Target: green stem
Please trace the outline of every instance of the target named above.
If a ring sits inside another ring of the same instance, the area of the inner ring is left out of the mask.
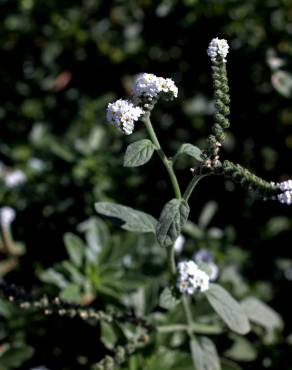
[[[151,139],[156,148],[161,160],[166,168],[170,178],[175,195],[177,199],[181,199],[182,196],[176,175],[175,174],[172,166],[172,162],[168,159],[162,149],[158,139],[151,123],[149,114],[146,114],[142,121],[145,123],[146,128]],[[187,330],[190,340],[190,347],[194,369],[196,368],[194,355],[192,349],[191,342],[194,336],[192,329],[193,322],[189,303],[186,297],[182,295],[182,300],[185,313],[187,320]],[[168,248],[168,255],[169,267],[170,271],[173,276],[176,274],[176,268],[174,252],[174,245]],[[187,194],[187,200],[195,186],[196,185],[191,185],[191,187]]]
[[[190,349],[193,365],[195,370],[196,368],[196,360],[195,355],[193,349],[192,342],[195,338],[195,334],[194,336],[192,329],[193,325],[193,320],[192,316],[189,302],[187,297],[186,296],[182,296],[182,302],[185,313],[187,320],[187,324],[188,328],[187,332],[188,332]]]
[[[167,250],[168,256],[169,268],[173,276],[176,274],[176,270],[175,255],[175,251],[173,246],[170,246]]]
[[[205,174],[201,174],[199,175],[195,175],[192,179],[188,185],[186,190],[185,191],[183,195],[183,198],[187,201],[188,201],[194,189],[198,183],[203,177],[208,176]]]
[[[177,178],[174,172],[171,161],[168,159],[161,147],[155,132],[151,123],[149,114],[148,114],[144,116],[143,122],[144,122],[149,135],[152,141],[155,146],[159,156],[161,159],[167,171],[171,181],[176,198],[180,199],[182,197],[180,189]]]
[[[197,323],[193,322],[193,323],[191,327],[192,332],[193,332],[201,334],[218,334],[222,333],[222,328],[219,326],[205,324]],[[189,326],[185,324],[175,324],[171,325],[166,325],[158,326],[156,330],[160,333],[169,333],[185,331],[187,332],[189,330]]]

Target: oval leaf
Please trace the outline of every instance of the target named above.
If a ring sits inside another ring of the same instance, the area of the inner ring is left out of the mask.
[[[167,288],[164,289],[160,295],[159,300],[159,306],[165,309],[169,310],[175,307],[180,301],[180,300],[176,298],[171,289],[167,287]]]
[[[196,369],[201,370],[220,370],[221,368],[220,361],[218,355],[217,350],[214,344],[210,339],[206,337],[202,337],[200,341],[194,338],[191,341],[191,350],[193,354],[193,358],[195,359],[196,363]]]
[[[150,232],[155,233],[157,222],[155,218],[150,215],[140,211],[135,210],[129,207],[117,204],[106,202],[99,202],[95,204],[96,211],[100,214],[109,217],[116,218],[122,221],[123,223],[121,227],[126,230],[134,232],[138,232],[145,233]]]
[[[266,304],[255,297],[249,297],[240,302],[246,314],[250,320],[259,325],[262,326],[268,330],[273,330],[279,328],[279,329],[283,327],[283,323],[281,318],[277,312],[276,312]]]
[[[209,290],[206,291],[205,294],[209,302],[213,308],[230,329],[239,334],[247,334],[250,330],[250,326],[249,321],[241,305],[222,287],[216,284],[212,284]]]
[[[187,220],[189,213],[189,207],[187,202],[183,199],[172,199],[165,205],[162,211],[157,225],[156,232],[157,238],[160,245],[164,246],[168,246],[173,244],[181,233],[182,226],[184,225]]]
[[[135,167],[140,166],[144,164],[149,161],[152,156],[155,149],[155,147],[151,141],[147,139],[144,139],[133,143],[128,146],[124,157],[124,166],[127,167]]]
[[[224,355],[233,360],[238,361],[242,361],[246,362],[253,361],[257,358],[257,353],[253,345],[253,344],[243,337],[236,337],[234,342],[232,346],[224,353]]]
[[[82,264],[83,259],[85,250],[85,246],[82,240],[77,236],[71,233],[66,233],[64,236],[64,241],[67,252],[69,255],[70,259],[75,266],[80,267]]]
[[[198,161],[202,162],[203,161],[202,156],[202,152],[200,148],[189,143],[184,143],[186,144],[182,144],[182,145],[179,149],[174,158],[175,161],[179,155],[180,156],[181,154],[185,154],[194,158]]]

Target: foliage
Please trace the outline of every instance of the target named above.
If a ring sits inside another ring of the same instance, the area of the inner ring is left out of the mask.
[[[152,71],[166,77],[171,75],[180,86],[179,104],[161,103],[153,113],[161,143],[168,153],[176,153],[172,158],[179,178],[185,188],[192,175],[184,169],[201,165],[205,138],[211,130],[213,109],[209,65],[204,51],[211,38],[218,35],[230,40],[232,61],[228,67],[232,100],[230,120],[233,124],[226,134],[223,154],[267,179],[285,179],[291,175],[287,158],[291,158],[291,54],[291,1],[233,1],[167,0],[159,2],[147,1],[69,1],[2,0],[0,4],[1,80],[0,197],[1,205],[11,205],[18,213],[11,229],[13,246],[9,253],[2,249],[3,235],[1,230],[1,274],[7,281],[51,296],[60,295],[66,303],[72,302],[102,310],[133,310],[138,317],[148,315],[152,324],[159,326],[186,324],[180,312],[181,304],[159,306],[161,295],[172,276],[165,272],[166,259],[153,236],[164,204],[174,196],[157,161],[151,159],[153,146],[146,146],[140,157],[122,158],[123,148],[146,138],[142,124],[129,139],[120,136],[105,121],[105,105],[118,95],[127,95],[134,75],[141,71]],[[211,182],[203,177],[189,203],[191,210],[188,222],[180,225],[186,240],[181,259],[189,259],[202,248],[212,251],[220,270],[218,281],[246,310],[253,332],[245,337],[230,333],[207,304],[203,293],[195,307],[197,347],[205,367],[210,366],[206,356],[214,347],[203,339],[210,336],[220,355],[222,369],[292,368],[290,356],[291,305],[287,300],[287,292],[290,287],[292,261],[287,242],[291,236],[291,210],[280,205],[260,202],[227,178],[214,177]],[[1,306],[1,345],[0,368],[31,369],[42,366],[52,369],[87,369],[106,355],[112,355],[110,342],[126,345],[125,335],[134,332],[134,328],[98,327],[98,336],[94,326],[78,318],[73,319],[19,311],[2,301]],[[167,332],[162,328],[134,353],[124,367],[130,369],[191,369],[186,336],[183,330]],[[94,216],[94,204],[106,204],[113,200],[139,212],[130,223],[111,209],[112,214],[98,212],[114,222],[114,226]],[[6,188],[3,175],[16,169],[24,171],[27,181],[19,187]],[[278,315],[269,311],[263,301],[275,308],[283,316],[285,327]],[[141,222],[146,230],[142,236],[134,231]],[[144,164],[144,168],[123,168],[123,164]],[[178,299],[172,290],[166,298],[177,303]],[[231,173],[241,172],[241,168],[228,167]],[[258,311],[258,323],[251,311]]]

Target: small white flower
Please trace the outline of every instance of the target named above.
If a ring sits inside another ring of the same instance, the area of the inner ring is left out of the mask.
[[[45,169],[45,165],[44,161],[38,158],[31,158],[28,164],[31,169],[36,172],[41,172]]]
[[[275,184],[280,190],[284,192],[285,191],[291,191],[292,189],[292,180],[290,179],[291,180],[287,180],[280,183]]]
[[[173,247],[175,251],[177,254],[181,253],[182,250],[185,243],[185,237],[182,235],[180,235],[176,240]]]
[[[177,284],[178,288],[182,294],[187,294],[192,295],[195,291],[199,290],[203,292],[209,289],[209,282],[210,278],[203,270],[199,269],[195,262],[191,260],[192,261],[186,261],[178,263],[178,272],[179,274]]]
[[[3,227],[7,227],[14,221],[16,214],[15,210],[10,207],[6,206],[0,208],[0,220],[1,224]]]
[[[138,120],[143,113],[144,115],[144,111],[139,107],[134,106],[131,102],[127,100],[120,99],[112,103],[108,103],[107,114],[107,118],[108,122],[118,128],[127,135],[129,135],[133,132],[134,128],[134,122]]]
[[[223,62],[226,62],[226,57],[228,53],[229,49],[229,46],[226,40],[225,39],[213,38],[208,47],[207,52],[208,56],[210,57],[212,61],[216,61],[217,56],[219,56],[221,57]]]
[[[203,271],[199,269],[198,269],[196,273],[192,279],[191,279],[194,286],[196,288],[203,292],[209,289],[209,276]]]
[[[196,263],[200,265],[200,264],[205,266],[205,270],[207,271],[207,275],[209,276],[210,281],[215,281],[217,278],[219,274],[219,269],[217,265],[216,265],[214,261],[214,257],[212,253],[206,249],[200,249],[199,251],[194,254],[193,258]]]
[[[190,280],[184,279],[179,279],[177,285],[177,286],[179,290],[182,294],[186,294],[191,295],[195,293],[195,288],[193,284]]]
[[[291,205],[292,203],[292,190],[288,190],[284,192],[277,195],[276,198],[279,202],[287,205]]]
[[[27,178],[24,172],[18,169],[17,169],[7,173],[4,178],[4,182],[7,187],[9,188],[13,188],[18,186],[21,185],[26,182]]]
[[[168,78],[166,79],[157,76],[153,74],[144,73],[140,75],[136,79],[133,90],[135,95],[139,97],[144,96],[152,98],[156,98],[160,94],[162,93],[170,96],[176,98],[178,94],[178,89],[173,80]]]

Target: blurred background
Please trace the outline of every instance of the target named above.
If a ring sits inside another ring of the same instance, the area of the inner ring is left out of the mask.
[[[59,294],[79,302],[93,303],[102,308],[115,299],[115,295],[90,281],[89,274],[85,271],[81,288],[68,271],[61,276],[60,264],[69,258],[63,240],[67,232],[76,234],[83,239],[100,221],[94,212],[94,201],[112,201],[141,209],[157,217],[164,203],[172,197],[172,191],[167,184],[167,178],[156,158],[142,168],[128,169],[122,167],[124,150],[130,142],[145,137],[145,131],[140,123],[132,136],[123,136],[107,123],[105,117],[106,104],[119,97],[128,97],[135,74],[145,72],[173,78],[179,88],[179,97],[175,102],[159,104],[153,115],[154,125],[167,154],[171,156],[184,141],[203,147],[212,123],[212,84],[206,48],[213,37],[226,38],[231,46],[227,65],[231,94],[231,125],[222,154],[225,158],[242,164],[269,181],[281,181],[292,177],[291,157],[292,153],[292,0],[163,0],[117,0],[113,1],[83,0],[0,0],[0,204],[15,209],[16,217],[6,234],[10,234],[9,248],[5,247],[5,224],[2,230],[0,273],[5,281],[30,289],[42,289],[49,294]],[[230,271],[220,278],[232,287],[234,296],[243,297],[247,289],[263,299],[279,312],[285,322],[284,330],[275,340],[266,340],[265,345],[256,338],[251,338],[258,355],[237,359],[244,369],[291,369],[292,321],[291,282],[292,278],[291,229],[291,208],[269,201],[263,202],[231,182],[215,177],[202,180],[191,200],[191,222],[199,224],[187,238],[185,254],[189,255],[200,248],[212,250],[221,271]],[[59,318],[45,318],[41,315],[17,315],[3,300],[1,304],[0,369],[86,369],[106,352],[106,346],[95,329],[79,321]],[[160,259],[150,247],[147,253],[141,244],[147,242],[106,223],[111,245],[120,246],[116,272],[122,270],[134,274],[138,270],[151,282],[151,271],[162,271]],[[184,158],[177,164],[178,177],[185,187],[191,176],[189,168],[195,164],[192,159]],[[122,295],[115,286],[116,297]]]

